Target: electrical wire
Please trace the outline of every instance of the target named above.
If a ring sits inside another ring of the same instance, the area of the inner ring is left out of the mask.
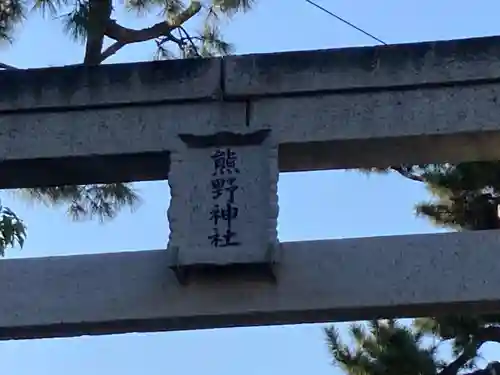
[[[305,0],[307,3],[319,9],[329,15],[344,23],[360,32],[374,40],[384,45],[387,45],[387,43],[377,37],[357,26],[345,19],[330,11],[322,6],[311,0]]]
[[[353,28],[374,40],[383,45],[387,45],[386,42],[363,29],[355,25],[342,17],[327,9],[315,2],[311,0],[304,0],[309,4],[313,6],[327,14],[333,17],[347,25]],[[15,67],[2,63],[0,63],[0,69],[16,69]]]

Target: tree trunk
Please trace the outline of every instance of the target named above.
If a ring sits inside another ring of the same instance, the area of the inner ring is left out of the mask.
[[[89,11],[87,23],[87,34],[86,47],[84,61],[84,65],[99,65],[102,61],[101,56],[106,28],[111,16],[112,8],[111,0],[89,0]]]

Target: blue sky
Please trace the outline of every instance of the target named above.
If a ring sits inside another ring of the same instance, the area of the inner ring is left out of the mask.
[[[279,373],[290,374],[341,375],[330,363],[320,325],[301,325],[149,334],[8,342],[0,343],[0,372],[8,374],[67,375],[94,374],[193,374],[202,372],[209,375],[269,375]],[[395,176],[369,176],[350,171],[281,174],[279,187],[280,203],[279,233],[282,241],[433,232],[438,230],[413,215],[413,204],[429,198],[421,185]],[[25,219],[29,227],[29,238],[24,250],[11,250],[9,257],[21,257],[164,248],[168,233],[166,210],[169,198],[166,182],[137,183],[145,202],[135,214],[125,213],[113,222],[105,225],[90,222],[70,224],[62,210],[53,210],[16,200],[7,192],[2,198]],[[318,2],[364,28],[389,43],[396,43],[500,34],[500,2],[487,0],[476,3],[445,0],[396,1],[372,2],[357,0],[324,0]],[[261,1],[253,12],[237,17],[225,27],[226,38],[237,45],[237,53],[262,52],[372,45],[372,40],[300,0]],[[32,16],[18,34],[16,45],[0,49],[0,61],[20,67],[54,66],[75,63],[81,60],[83,49],[63,35],[58,22]],[[149,59],[153,46],[139,45],[126,48],[110,61],[115,62],[133,61]],[[136,19],[119,14],[119,19],[134,27],[148,24],[152,20]],[[490,357],[492,350],[485,350],[485,355]]]

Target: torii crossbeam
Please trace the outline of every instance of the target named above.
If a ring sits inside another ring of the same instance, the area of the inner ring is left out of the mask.
[[[170,215],[175,250],[185,248],[178,262],[207,261],[202,245],[193,241],[186,228],[207,228],[193,215],[178,215],[204,194],[198,187],[183,197],[186,182],[204,168],[205,150],[221,145],[244,146],[242,170],[243,191],[249,191],[243,203],[250,208],[241,229],[259,236],[259,252],[247,246],[238,261],[247,261],[266,253],[261,245],[268,240],[274,247],[276,214],[275,187],[278,172],[396,165],[402,163],[449,162],[500,159],[500,36],[462,40],[345,49],[239,56],[211,59],[122,64],[89,68],[81,66],[0,72],[0,188],[10,188],[105,182],[169,179],[175,192]],[[277,282],[214,279],[180,285],[168,265],[172,259],[166,250],[1,261],[0,266],[0,339],[48,337],[326,321],[439,314],[446,311],[500,311],[500,274],[495,270],[500,232],[477,232],[302,242],[281,244],[281,258],[276,270]],[[252,201],[255,191],[266,195],[265,203]],[[230,254],[220,250],[218,262]],[[251,183],[263,174],[265,182]],[[188,170],[192,177],[180,176]]]

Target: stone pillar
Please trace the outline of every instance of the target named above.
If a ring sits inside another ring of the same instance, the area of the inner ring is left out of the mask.
[[[278,166],[278,147],[270,130],[263,130],[252,133],[242,134],[226,132],[208,136],[185,134],[179,135],[178,147],[171,152],[171,163],[169,181],[172,197],[168,212],[170,231],[168,248],[175,256],[175,261],[179,267],[199,266],[225,266],[268,262],[271,254],[277,249],[278,243],[277,229],[278,207],[277,184],[279,171]]]

